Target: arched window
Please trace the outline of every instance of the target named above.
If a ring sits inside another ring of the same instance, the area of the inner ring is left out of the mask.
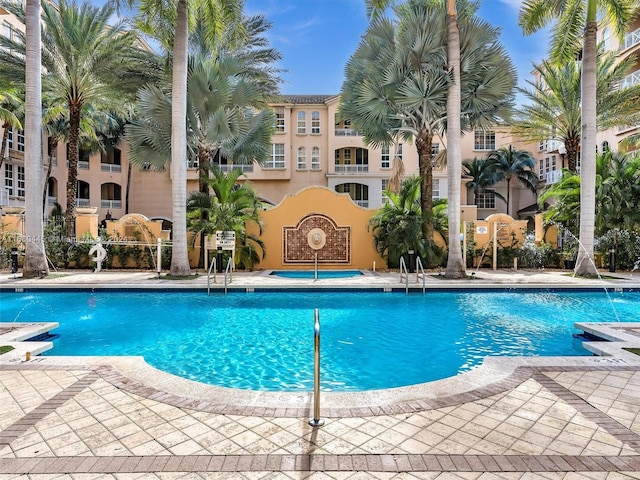
[[[315,146],[312,148],[311,163],[311,169],[314,170],[319,170],[321,169],[320,160],[320,151],[319,147]]]
[[[299,147],[297,151],[297,169],[300,170],[305,170],[307,169],[306,158],[306,151],[305,147]]]
[[[122,208],[121,187],[119,184],[113,183],[105,183],[101,185],[101,207],[111,209],[118,209]]]
[[[306,112],[298,112],[297,117],[297,133],[300,134],[306,134]]]
[[[609,143],[608,141],[604,141],[602,144],[602,153],[605,153],[609,151],[610,150]]]
[[[90,206],[90,183],[80,180],[77,181],[76,204],[78,206]]]
[[[320,134],[320,113],[317,111],[313,111],[311,115],[311,119],[312,123],[311,128],[311,133],[314,134]]]

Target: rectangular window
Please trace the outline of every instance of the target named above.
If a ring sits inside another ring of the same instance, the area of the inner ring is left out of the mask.
[[[557,170],[557,164],[556,155],[552,155],[551,160],[551,170],[553,171]]]
[[[320,134],[320,113],[317,111],[313,111],[312,114],[312,118],[311,133],[314,134]]]
[[[437,156],[439,152],[440,147],[439,143],[432,143],[431,152],[431,157],[433,158]]]
[[[403,145],[404,144],[400,143],[396,145],[395,156],[397,156],[401,161],[403,157]]]
[[[7,147],[9,150],[14,149],[14,134],[13,129],[8,129],[7,134]]]
[[[352,153],[351,149],[347,148],[343,150],[344,154],[344,164],[347,165],[351,164]]]
[[[550,159],[551,158],[547,157],[545,159],[545,173],[548,173],[550,170]]]
[[[495,192],[491,190],[486,190],[478,194],[477,199],[477,207],[484,209],[495,209]]]
[[[17,196],[20,197],[25,197],[25,171],[24,166],[18,165],[17,168],[17,183],[16,181],[17,189]]]
[[[13,168],[13,164],[5,163],[5,188],[9,196],[14,196],[14,187]]]
[[[3,25],[3,34],[5,38],[11,39],[13,36],[13,29],[10,23],[4,20]]]
[[[382,179],[381,182],[381,202],[383,205],[388,203],[389,200],[386,194],[386,192],[388,188],[389,183],[389,179]]]
[[[23,130],[19,130],[18,132],[17,130],[17,150],[23,152],[24,152],[25,145],[24,143],[25,141],[24,132]]]
[[[474,150],[488,151],[495,150],[495,131],[489,130],[474,130]]]
[[[544,171],[544,161],[541,159],[539,162],[539,179],[541,179],[541,180],[545,178]]]
[[[263,166],[264,169],[281,169],[285,168],[285,151],[284,144],[272,144],[272,150],[270,158]]]
[[[275,109],[276,121],[275,127],[276,133],[284,133],[285,131],[285,112],[284,107],[276,107]]]
[[[389,146],[383,146],[381,150],[381,168],[386,169],[390,168],[390,151]]]
[[[432,199],[436,200],[440,198],[440,183],[439,179],[434,179],[432,183],[432,190],[433,188],[432,195]]]
[[[538,147],[538,151],[544,151],[545,149],[545,141],[540,141]]]
[[[297,115],[297,134],[306,134],[306,113],[304,112],[299,112]]]
[[[312,149],[311,164],[311,169],[314,170],[319,170],[321,169],[320,162],[320,151],[319,147],[313,147]]]
[[[300,170],[305,170],[307,169],[306,158],[306,151],[305,147],[299,147],[297,153],[297,169]]]

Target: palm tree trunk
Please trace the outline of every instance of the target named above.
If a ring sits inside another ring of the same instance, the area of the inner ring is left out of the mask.
[[[66,234],[69,238],[75,236],[76,199],[77,195],[77,184],[79,151],[79,141],[80,121],[82,105],[72,102],[69,106],[69,131],[68,154],[68,172],[66,192],[66,201],[65,224]]]
[[[44,228],[40,194],[42,186],[42,117],[41,84],[41,41],[40,18],[40,0],[26,0],[26,54],[25,107],[25,134],[31,136],[25,143],[25,189],[26,193],[25,204],[25,257],[22,277],[27,278],[38,276],[49,271],[44,246]]]
[[[431,157],[433,134],[429,133],[424,133],[416,138],[416,146],[419,159],[419,169],[421,181],[420,197],[421,201],[422,231],[424,241],[433,241],[434,230],[432,221],[433,191],[433,173]]]
[[[596,164],[596,100],[597,90],[596,67],[596,45],[597,23],[595,19],[595,0],[589,0],[588,5],[587,22],[585,27],[582,66],[582,90],[581,95],[582,111],[581,165],[580,212],[580,225],[579,238],[580,246],[576,260],[575,275],[597,275],[594,259],[595,200]]]
[[[186,136],[186,108],[187,86],[187,39],[188,35],[187,12],[187,0],[178,0],[176,26],[174,41],[172,92],[171,162],[173,230],[172,234],[173,246],[170,273],[176,276],[186,276],[190,274],[187,246],[186,217],[186,165],[187,159]]]
[[[460,41],[455,0],[447,0],[447,53],[449,67],[453,75],[453,81],[448,88],[447,107],[447,164],[448,198],[448,253],[447,266],[445,274],[445,278],[466,278],[466,269],[463,263],[461,246],[459,237],[460,233],[460,216],[462,163],[460,145],[461,139],[460,112],[461,108]]]
[[[567,167],[571,173],[577,173],[577,158],[579,150],[579,142],[577,141],[572,140],[565,142],[567,162]]]
[[[507,177],[507,214],[511,216],[510,194],[511,189],[510,187],[511,177]]]

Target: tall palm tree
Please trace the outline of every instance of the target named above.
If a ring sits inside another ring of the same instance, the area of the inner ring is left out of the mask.
[[[346,79],[342,91],[341,115],[352,120],[363,133],[365,142],[374,145],[390,144],[396,136],[415,143],[418,151],[421,186],[421,198],[424,238],[433,238],[432,215],[432,167],[431,148],[434,135],[442,133],[446,126],[448,88],[452,81],[445,55],[446,31],[444,5],[436,5],[427,1],[415,0],[397,9],[398,22],[382,18],[373,21],[346,67]],[[504,50],[497,41],[497,31],[473,15],[473,7],[464,3],[461,27],[461,60],[469,67],[461,71],[462,120],[464,128],[494,121],[510,104],[515,83],[513,67]]]
[[[44,224],[39,193],[42,182],[42,112],[41,53],[40,0],[27,0],[25,24],[26,31],[25,52],[25,148],[24,156],[25,162],[25,191],[29,192],[25,199],[25,259],[23,269],[23,277],[28,278],[48,273],[49,269],[44,246]]]
[[[597,116],[597,98],[596,51],[598,13],[602,14],[600,20],[612,26],[614,32],[618,37],[622,37],[632,16],[637,8],[637,0],[525,0],[521,7],[519,22],[526,35],[532,33],[556,20],[552,35],[551,58],[561,63],[572,62],[581,50],[582,64],[581,105],[582,113],[581,148],[581,182],[580,247],[574,273],[578,275],[597,275],[594,259],[595,185],[595,171]],[[579,35],[582,28],[582,40]]]
[[[526,104],[519,108],[513,126],[513,133],[524,140],[536,142],[554,138],[562,140],[566,149],[567,168],[572,172],[577,172],[577,162],[580,144],[582,122],[581,107],[581,84],[582,72],[579,62],[572,61],[559,65],[549,61],[544,61],[538,65],[534,65],[534,71],[539,81],[526,81],[532,88],[519,90],[527,100]],[[620,125],[631,125],[637,123],[637,99],[640,94],[640,85],[622,89],[616,88],[633,66],[633,57],[628,57],[619,63],[614,52],[599,52],[597,67],[598,96],[597,101],[597,129],[603,130]]]
[[[187,143],[186,136],[188,36],[198,4],[203,6],[199,13],[206,18],[205,24],[207,28],[205,37],[213,50],[219,41],[225,28],[232,23],[238,24],[242,13],[242,0],[212,0],[205,2],[182,0],[167,3],[160,0],[141,0],[138,18],[138,26],[146,33],[159,40],[171,58],[172,65],[171,112],[171,140],[170,147],[171,159],[173,238],[172,256],[170,274],[178,276],[186,276],[190,274],[187,245],[186,210]],[[244,36],[242,29],[234,29],[235,38]],[[128,4],[133,4],[135,0],[129,0]]]
[[[529,152],[524,150],[517,150],[510,145],[491,152],[487,155],[487,161],[491,172],[494,176],[495,183],[504,180],[507,182],[507,195],[506,199],[507,209],[507,213],[511,216],[510,192],[511,194],[511,182],[514,178],[523,186],[535,194],[537,191],[537,177],[533,171],[535,165],[535,161]]]
[[[134,99],[137,88],[154,77],[152,61],[154,55],[137,47],[137,33],[127,29],[124,21],[112,25],[113,8],[108,5],[98,8],[86,3],[78,5],[73,1],[62,0],[56,5],[46,2],[42,7],[42,21],[43,25],[42,42],[43,86],[51,102],[65,105],[68,111],[69,127],[66,223],[69,235],[74,224],[79,150],[80,123],[85,106],[92,105],[97,109],[106,108],[114,110]],[[24,64],[24,45],[18,45],[11,55],[3,58],[1,73],[4,77],[20,81],[20,66]],[[21,18],[22,13],[20,5],[8,2],[2,6]]]

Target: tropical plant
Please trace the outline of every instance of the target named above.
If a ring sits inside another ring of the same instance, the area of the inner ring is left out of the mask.
[[[262,205],[256,193],[248,183],[238,183],[238,179],[242,174],[241,170],[237,169],[226,174],[214,166],[211,171],[213,176],[205,178],[212,192],[192,192],[189,197],[187,207],[189,228],[194,234],[194,240],[199,233],[205,236],[211,235],[218,231],[236,231],[236,241],[241,254],[236,260],[242,260],[246,266],[251,266],[265,256],[264,245],[256,236],[246,234],[246,222],[254,222],[261,228],[261,223],[259,215]],[[256,257],[258,251],[262,252],[261,256]]]
[[[24,120],[24,105],[20,98],[21,94],[15,89],[9,88],[4,88],[0,96],[0,120],[3,132],[2,140],[0,148],[0,169],[6,157],[5,155],[8,138],[11,129],[22,129],[22,123],[21,116]]]
[[[492,151],[488,154],[487,159],[490,171],[496,183],[505,180],[507,183],[507,195],[506,199],[507,213],[511,215],[510,195],[511,191],[511,183],[512,179],[516,179],[520,184],[535,194],[537,191],[537,178],[535,174],[532,170],[535,165],[535,161],[528,151],[520,150],[516,150],[512,145]]]
[[[560,63],[571,63],[581,51],[582,62],[581,97],[582,128],[581,133],[581,208],[579,237],[582,248],[579,253],[574,273],[578,275],[593,275],[597,273],[594,260],[595,191],[596,175],[595,169],[597,118],[597,30],[598,21],[611,26],[616,36],[622,38],[631,19],[637,11],[637,0],[572,0],[568,1],[546,0],[525,0],[521,7],[519,22],[525,34],[530,34],[555,21],[550,54],[553,61]]]
[[[446,125],[447,100],[451,77],[445,54],[446,28],[444,4],[417,0],[396,8],[397,22],[380,17],[371,23],[356,52],[350,59],[346,69],[346,79],[342,91],[341,116],[352,120],[355,126],[363,132],[365,142],[374,145],[390,144],[396,136],[415,143],[418,151],[421,186],[422,229],[424,238],[432,240],[432,166],[431,149],[433,136],[444,132]],[[465,3],[460,6],[461,62],[466,66],[461,72],[462,123],[463,129],[495,121],[510,103],[515,80],[513,67],[504,51],[497,41],[497,31],[475,17],[473,7]]]
[[[471,188],[474,193],[474,205],[478,205],[478,196],[488,188],[494,185],[498,181],[491,167],[491,162],[489,162],[485,159],[480,159],[476,157],[472,160],[467,160],[463,162],[463,171],[464,175],[472,178],[466,182],[467,188]],[[498,192],[494,192],[496,196],[507,203],[507,200]]]
[[[566,150],[567,168],[572,172],[577,172],[577,164],[580,142],[582,120],[581,111],[581,85],[582,73],[580,63],[576,61],[570,61],[559,65],[548,61],[544,61],[539,65],[534,65],[535,76],[539,78],[535,81],[527,80],[532,89],[520,89],[527,102],[519,108],[513,126],[513,133],[524,140],[534,142],[558,139],[563,142]],[[617,87],[633,66],[633,57],[628,57],[620,62],[616,57],[616,53],[600,51],[597,58],[597,129],[603,130],[620,125],[634,125],[638,120],[637,100],[640,95],[640,85],[622,89]]]
[[[137,88],[155,77],[156,71],[153,67],[153,54],[138,47],[138,37],[134,31],[127,29],[124,20],[113,25],[112,18],[115,10],[109,5],[98,8],[86,3],[78,5],[73,1],[62,0],[57,4],[45,3],[42,7],[43,32],[42,37],[44,75],[43,85],[50,102],[66,105],[69,120],[66,224],[68,229],[73,228],[75,213],[81,120],[86,108],[117,110],[128,107],[128,103],[134,99]],[[6,78],[16,80],[20,78],[20,67],[24,71],[24,45],[19,41],[11,54],[3,56],[1,74]],[[2,5],[21,19],[25,16],[20,7],[14,3],[6,3]]]

